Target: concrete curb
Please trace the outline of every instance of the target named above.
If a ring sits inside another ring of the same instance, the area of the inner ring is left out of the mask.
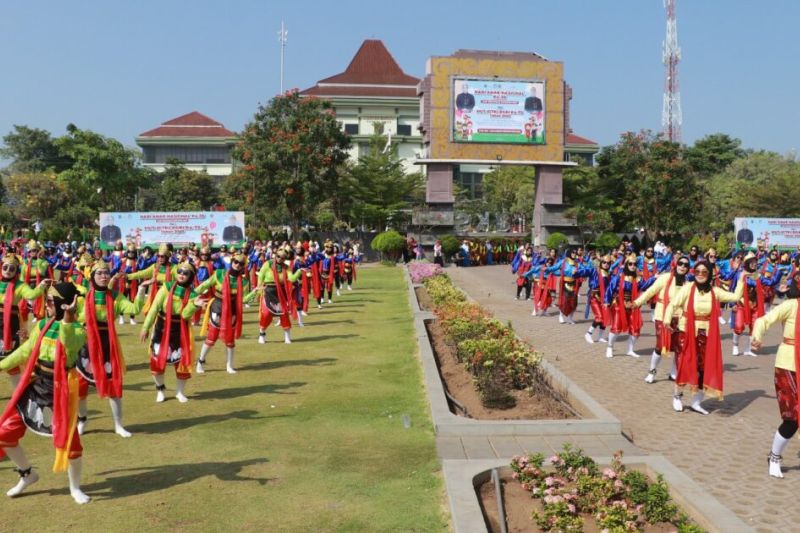
[[[562,437],[563,442],[570,442],[570,436],[621,437],[621,422],[563,373],[545,360],[542,361],[542,368],[550,382],[585,419],[578,420],[477,420],[457,416],[450,411],[425,325],[425,321],[435,319],[434,314],[420,309],[413,284],[407,269],[404,268],[426,390],[435,431],[438,437],[465,437],[524,436],[529,435]],[[672,498],[700,527],[712,532],[755,531],[712,496],[697,483],[662,456],[631,455],[624,458],[625,465],[642,469],[653,479],[660,473],[668,484]],[[458,533],[487,532],[486,526],[475,489],[478,484],[488,479],[492,468],[508,468],[511,460],[507,459],[442,459],[443,471],[454,531]],[[591,456],[599,465],[611,464],[612,458],[607,456]]]
[[[480,435],[550,435],[554,434],[599,435],[620,435],[622,423],[555,367],[543,360],[542,368],[550,382],[584,418],[575,420],[479,420],[462,417],[454,414],[450,411],[445,392],[427,332],[425,322],[435,318],[433,313],[422,310],[416,297],[415,288],[421,285],[412,284],[408,269],[404,269],[408,288],[409,300],[414,319],[414,324],[424,376],[425,385],[431,408],[432,419],[436,433],[443,436]]]
[[[627,467],[640,469],[654,479],[660,473],[669,486],[672,499],[701,527],[710,532],[726,533],[731,532],[747,532],[755,531],[690,478],[661,456],[633,456],[624,458],[623,462]],[[508,469],[512,458],[506,459],[462,461],[456,460],[443,460],[443,475],[452,512],[452,520],[453,528],[456,533],[486,533],[487,529],[475,488],[489,479],[491,470],[495,468]],[[601,466],[610,465],[612,457],[594,457],[595,461]]]

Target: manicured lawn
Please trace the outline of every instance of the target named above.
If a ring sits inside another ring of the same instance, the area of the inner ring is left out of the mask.
[[[305,328],[293,328],[293,345],[284,345],[280,328],[269,327],[266,346],[257,344],[257,314],[255,308],[247,311],[243,337],[237,347],[236,376],[224,372],[224,348],[220,342],[209,354],[206,374],[193,376],[186,387],[190,402],[181,405],[174,398],[174,374],[167,373],[168,401],[157,405],[144,345],[137,341],[139,326],[119,326],[128,367],[125,384],[125,424],[135,435],[127,440],[115,436],[107,401],[91,395],[89,428],[84,438],[84,489],[94,500],[86,506],[75,505],[69,495],[66,474],[52,474],[52,441],[28,433],[22,442],[42,478],[25,496],[12,500],[2,495],[3,530],[72,531],[223,531],[446,531],[448,523],[434,439],[417,360],[414,332],[401,269],[387,267],[361,268],[356,288],[322,311],[312,309]],[[0,462],[0,488],[12,487],[17,478],[8,461]],[[7,400],[10,388],[4,375],[0,380],[0,396]],[[410,416],[411,426],[405,429],[402,415]]]

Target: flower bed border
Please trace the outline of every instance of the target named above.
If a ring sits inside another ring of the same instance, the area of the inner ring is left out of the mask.
[[[621,433],[621,422],[561,372],[545,360],[541,361],[540,365],[549,383],[584,418],[560,420],[481,420],[462,417],[451,412],[444,390],[444,386],[436,362],[425,322],[436,319],[434,313],[422,310],[416,297],[415,288],[424,286],[412,283],[408,270],[404,268],[410,302],[423,370],[426,389],[431,408],[431,413],[435,431],[439,435],[448,435],[457,436],[495,434],[512,435],[539,435],[572,434],[612,435],[617,436]]]
[[[699,485],[662,456],[634,456],[622,458],[626,468],[640,470],[653,480],[661,473],[668,486],[671,498],[697,525],[710,532],[726,533],[731,531],[748,532],[754,530]],[[443,460],[444,479],[451,505],[454,501],[458,502],[459,512],[452,515],[453,530],[461,533],[485,533],[487,529],[477,493],[477,489],[491,478],[491,470],[497,468],[506,473],[510,473],[509,460],[471,460],[467,466],[464,461],[450,460]],[[600,468],[611,464],[612,457],[594,457]],[[546,460],[544,465],[553,466]]]

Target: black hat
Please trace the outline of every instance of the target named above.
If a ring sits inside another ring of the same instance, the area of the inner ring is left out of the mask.
[[[50,287],[47,294],[49,298],[52,298],[55,305],[56,314],[55,319],[59,320],[63,319],[64,311],[62,305],[71,305],[79,293],[76,286],[72,283],[68,282],[60,282]]]

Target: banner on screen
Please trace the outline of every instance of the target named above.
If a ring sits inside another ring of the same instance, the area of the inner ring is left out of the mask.
[[[453,83],[453,121],[452,139],[456,142],[527,144],[541,145],[545,144],[545,83],[541,81],[512,81],[460,78],[454,78]]]
[[[106,246],[112,246],[119,240],[126,244],[132,243],[139,247],[164,243],[182,244],[197,243],[203,246],[240,245],[245,241],[244,224],[244,212],[211,211],[213,212],[110,212],[100,213],[100,239]]]
[[[737,244],[741,247],[756,247],[758,241],[763,241],[765,247],[770,248],[774,246],[781,248],[794,248],[800,245],[800,219],[782,218],[735,218],[734,222]]]

